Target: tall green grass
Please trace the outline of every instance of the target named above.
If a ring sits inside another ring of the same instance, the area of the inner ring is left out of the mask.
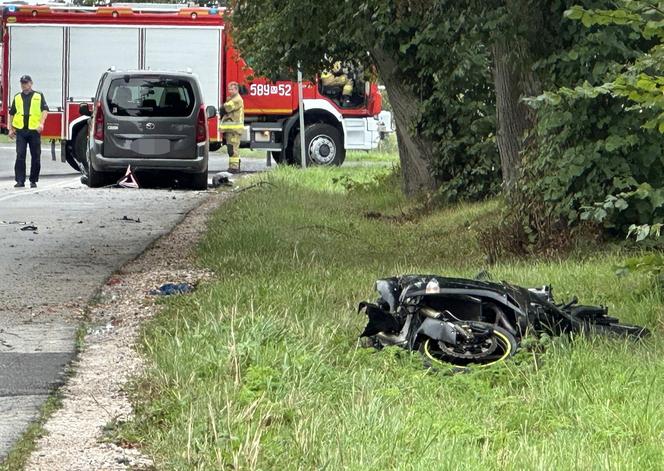
[[[218,209],[199,249],[200,263],[216,271],[217,279],[190,296],[170,299],[162,313],[144,331],[143,346],[154,366],[137,385],[137,419],[122,430],[123,439],[140,442],[156,459],[160,469],[352,469],[497,469],[662,469],[664,462],[664,344],[660,337],[662,313],[661,296],[644,276],[615,277],[612,268],[623,256],[616,250],[602,249],[558,261],[517,261],[489,267],[493,277],[527,285],[553,284],[559,299],[576,294],[586,303],[606,303],[622,320],[645,324],[656,332],[652,339],[639,343],[601,339],[560,339],[552,341],[542,354],[522,353],[505,364],[464,374],[425,370],[418,355],[395,348],[375,351],[359,347],[357,339],[365,320],[355,312],[357,302],[371,297],[375,278],[410,272],[471,276],[486,267],[476,236],[498,214],[496,202],[457,205],[406,223],[374,215],[397,216],[411,209],[384,168],[279,170],[261,178],[271,183],[248,190]]]

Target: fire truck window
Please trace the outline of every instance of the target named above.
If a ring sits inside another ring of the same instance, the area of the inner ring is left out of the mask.
[[[113,80],[110,85],[107,96],[107,103],[111,113],[117,116],[148,117],[185,117],[190,115],[193,111],[195,99],[194,93],[191,83],[186,80],[143,77],[134,77],[126,81],[122,79]]]

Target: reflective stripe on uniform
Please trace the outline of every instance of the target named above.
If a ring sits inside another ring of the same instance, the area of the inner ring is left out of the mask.
[[[242,98],[239,94],[224,103],[223,106],[226,114],[222,119],[219,125],[219,129],[223,132],[225,131],[230,132],[242,132],[244,129],[244,103]]]
[[[224,130],[228,131],[235,130],[243,130],[244,128],[244,124],[242,123],[228,122],[224,122],[222,121],[219,126],[220,130],[224,131]]]
[[[39,92],[34,92],[30,104],[29,114],[28,129],[33,130],[37,130],[41,122],[41,116],[42,112],[41,108],[42,100],[42,96]],[[25,116],[22,94],[19,93],[14,96],[14,104],[16,109],[16,113],[13,118],[12,125],[15,129],[23,129],[24,125],[24,114]]]

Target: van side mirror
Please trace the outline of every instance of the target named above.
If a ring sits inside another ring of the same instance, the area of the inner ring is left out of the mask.
[[[215,106],[210,105],[206,107],[206,114],[208,119],[213,118],[217,115],[217,110]]]
[[[79,107],[79,112],[81,115],[90,116],[92,115],[92,111],[91,111],[88,103],[81,103]]]

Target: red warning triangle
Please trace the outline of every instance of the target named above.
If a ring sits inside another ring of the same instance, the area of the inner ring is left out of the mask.
[[[137,189],[140,188],[137,180],[131,169],[131,166],[128,166],[127,170],[124,176],[118,181],[118,186],[126,188],[133,188]]]

